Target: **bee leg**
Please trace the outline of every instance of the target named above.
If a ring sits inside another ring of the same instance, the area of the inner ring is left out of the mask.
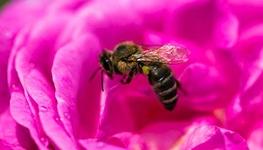
[[[125,81],[127,77],[127,75],[123,75],[122,79],[119,81],[123,84],[126,84]]]
[[[124,75],[121,81],[122,84],[126,84],[130,83],[134,75],[134,71],[131,71],[127,74],[129,75]]]

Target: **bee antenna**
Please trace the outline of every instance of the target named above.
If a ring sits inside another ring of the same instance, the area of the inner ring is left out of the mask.
[[[105,71],[101,70],[101,86],[103,92],[104,90],[104,72]]]
[[[89,79],[90,82],[92,79],[94,79],[94,78],[97,74],[99,70],[102,70],[101,67],[99,67],[95,69]]]
[[[95,69],[89,79],[90,82],[93,78],[94,80],[94,78],[100,70],[101,72],[101,83],[102,91],[104,91],[104,73],[103,69],[100,68],[102,67],[99,67]]]

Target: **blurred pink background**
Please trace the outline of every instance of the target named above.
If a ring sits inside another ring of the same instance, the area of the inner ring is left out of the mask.
[[[147,0],[143,1],[135,0],[54,0],[13,0],[5,3],[1,0],[0,17],[0,149],[61,149],[65,150],[74,149],[90,149],[95,150],[108,149],[157,150],[220,149],[229,150],[244,149],[259,150],[263,149],[263,23],[263,2],[259,0],[240,1],[236,0]],[[149,84],[146,77],[138,74],[129,85],[120,85],[110,91],[110,88],[119,83],[118,77],[113,80],[105,79],[106,91],[102,92],[99,74],[91,82],[89,78],[95,69],[99,67],[98,57],[103,48],[113,49],[115,45],[123,41],[132,41],[139,44],[158,45],[170,43],[183,45],[190,51],[189,62],[171,66],[174,74],[181,84],[186,93],[181,92],[178,103],[172,112],[165,110]]]

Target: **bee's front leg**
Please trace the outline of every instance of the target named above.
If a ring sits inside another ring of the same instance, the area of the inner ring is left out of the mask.
[[[128,73],[127,75],[124,75],[121,81],[121,83],[126,84],[130,83],[133,77],[137,72],[137,66],[135,65],[133,66],[132,67],[132,68]]]
[[[122,84],[126,84],[130,83],[133,77],[138,71],[138,64],[136,63],[130,63],[129,65],[128,63],[128,67],[131,68],[127,70],[129,70],[128,73],[129,74],[124,75],[121,81]]]
[[[121,80],[122,85],[123,84],[127,84],[130,83],[134,75],[134,71],[130,71],[126,76],[125,74]]]

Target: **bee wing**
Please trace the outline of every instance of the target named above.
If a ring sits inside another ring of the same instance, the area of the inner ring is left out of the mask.
[[[135,57],[137,61],[156,62],[164,63],[169,64],[176,64],[183,63],[187,61],[189,56],[189,51],[185,48],[180,46],[169,44],[167,44],[160,47],[148,48],[146,48],[141,54],[137,54],[133,57]]]

